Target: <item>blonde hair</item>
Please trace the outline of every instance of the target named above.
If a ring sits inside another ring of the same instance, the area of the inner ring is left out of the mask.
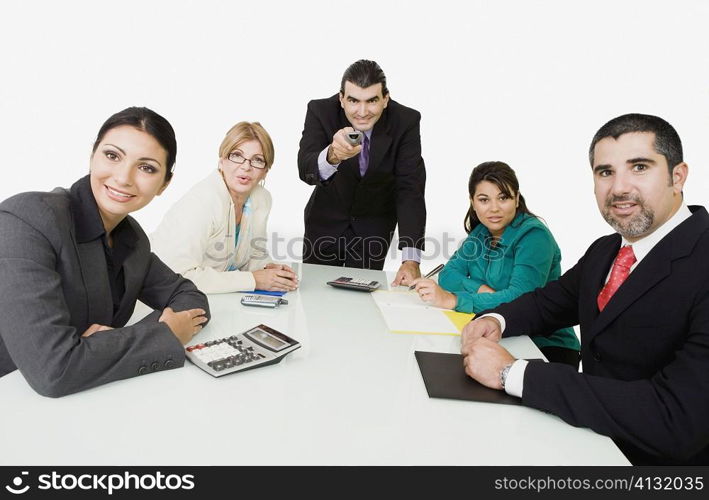
[[[270,136],[259,122],[247,122],[243,121],[236,124],[227,132],[219,148],[219,157],[226,159],[230,153],[236,149],[242,144],[255,139],[261,146],[266,164],[266,168],[270,169],[274,161],[274,147]]]

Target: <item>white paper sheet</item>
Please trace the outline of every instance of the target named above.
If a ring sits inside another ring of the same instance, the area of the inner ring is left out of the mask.
[[[397,333],[418,333],[458,335],[459,332],[455,325],[445,314],[443,309],[431,306],[421,301],[416,292],[405,290],[378,290],[372,292],[372,296],[382,315],[390,331]]]

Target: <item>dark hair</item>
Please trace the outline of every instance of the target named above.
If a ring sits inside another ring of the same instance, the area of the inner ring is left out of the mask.
[[[517,213],[524,213],[536,217],[526,206],[526,201],[519,191],[519,183],[514,170],[504,162],[494,161],[482,163],[475,167],[471,173],[468,185],[469,194],[471,199],[474,197],[475,191],[478,184],[483,181],[487,181],[493,183],[500,189],[501,193],[512,198],[519,192],[519,204],[517,207]],[[464,227],[466,232],[470,233],[480,222],[474,210],[471,201],[471,205],[464,219]]]
[[[681,141],[677,132],[668,122],[657,116],[633,113],[620,116],[609,121],[598,130],[592,140],[589,150],[589,159],[592,167],[594,163],[594,149],[597,142],[608,137],[615,139],[626,133],[641,132],[647,132],[654,133],[655,137],[654,147],[656,152],[666,158],[670,174],[675,166],[683,161],[683,153]]]
[[[386,96],[389,92],[386,85],[386,77],[381,67],[374,61],[362,59],[350,65],[345,71],[341,80],[340,93],[344,95],[345,82],[348,81],[361,88],[366,88],[378,83],[382,83],[382,96]]]
[[[168,181],[172,178],[177,151],[177,145],[174,130],[168,121],[163,117],[150,109],[143,107],[129,107],[113,115],[107,119],[101,127],[93,146],[92,153],[95,152],[99,144],[103,139],[107,132],[114,128],[125,125],[130,126],[145,132],[152,136],[167,152],[167,163],[166,167],[165,180]]]

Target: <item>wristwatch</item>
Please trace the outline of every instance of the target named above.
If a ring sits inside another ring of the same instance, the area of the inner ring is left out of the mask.
[[[506,380],[511,367],[512,367],[513,363],[508,363],[510,364],[505,365],[500,372],[500,383],[503,390],[505,389]]]

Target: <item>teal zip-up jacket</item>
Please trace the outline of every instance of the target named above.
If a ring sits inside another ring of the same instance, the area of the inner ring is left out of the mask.
[[[561,254],[554,237],[544,223],[535,217],[520,212],[505,229],[496,247],[491,246],[492,235],[483,224],[478,224],[441,271],[438,282],[442,288],[456,295],[457,299],[456,312],[475,313],[498,306],[559,278]],[[535,336],[531,337],[538,347],[556,346],[576,350],[580,349],[579,341],[572,328],[564,328],[548,336]],[[476,293],[483,283],[497,291],[493,293]]]

